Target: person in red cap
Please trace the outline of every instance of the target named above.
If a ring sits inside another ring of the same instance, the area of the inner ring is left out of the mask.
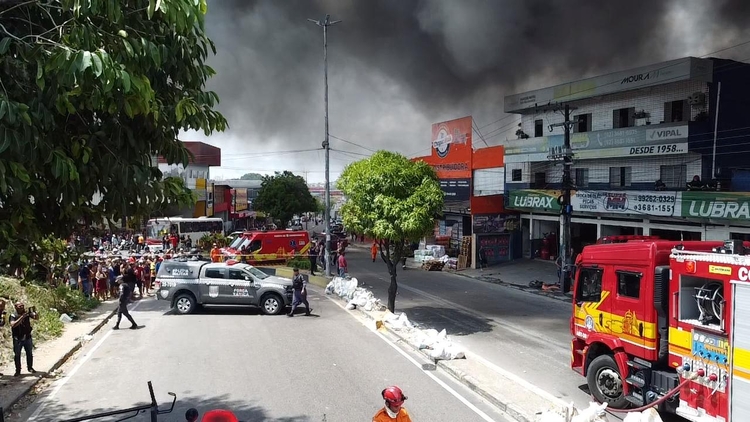
[[[200,422],[239,422],[237,418],[231,411],[225,410],[212,410],[205,413],[204,414]]]
[[[394,385],[386,388],[380,393],[385,401],[385,406],[376,413],[373,417],[372,422],[411,422],[411,419],[406,409],[402,407],[404,402],[407,398],[399,387]]]

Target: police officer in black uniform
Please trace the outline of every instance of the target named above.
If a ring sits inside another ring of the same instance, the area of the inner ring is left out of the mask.
[[[128,268],[123,276],[119,281],[120,285],[120,292],[118,308],[118,314],[116,323],[113,329],[118,330],[123,314],[132,323],[130,329],[136,329],[139,327],[129,313],[127,306],[130,300],[133,290],[133,286],[136,281],[136,277],[133,268]]]

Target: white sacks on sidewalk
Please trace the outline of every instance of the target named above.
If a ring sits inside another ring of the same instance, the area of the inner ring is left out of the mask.
[[[642,412],[632,412],[627,414],[623,421],[624,422],[663,422],[663,421],[657,411],[653,408],[650,408]]]
[[[543,412],[537,416],[536,422],[608,422],[606,410],[607,405],[592,402],[586,410],[578,410],[572,403],[559,409],[553,409]],[[641,412],[629,412],[624,418],[622,422],[663,422],[657,411],[653,407]]]
[[[374,297],[373,293],[367,289],[358,287],[358,280],[355,278],[345,278],[335,277],[327,286],[325,290],[326,294],[335,294],[348,302],[346,308],[351,310],[360,307],[366,311],[379,310],[382,308],[380,300]]]
[[[419,330],[412,336],[412,343],[422,350],[427,350],[431,358],[435,360],[444,360],[461,359],[465,358],[465,354],[462,348],[454,344],[448,337],[445,329],[439,332],[433,329]]]
[[[582,411],[577,409],[572,403],[559,409],[551,409],[537,415],[536,422],[609,422],[606,412],[607,405],[591,402],[589,408]]]

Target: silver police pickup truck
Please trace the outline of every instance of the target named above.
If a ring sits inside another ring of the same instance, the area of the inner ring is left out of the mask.
[[[257,306],[267,315],[276,315],[282,313],[292,302],[292,283],[290,279],[269,275],[250,265],[233,261],[218,263],[196,260],[165,260],[161,264],[155,280],[156,296],[158,300],[166,300],[171,302],[171,307],[181,314],[191,314],[198,306],[211,305]]]

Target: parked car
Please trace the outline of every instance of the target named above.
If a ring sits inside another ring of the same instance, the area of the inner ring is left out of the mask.
[[[282,313],[292,302],[292,280],[267,274],[253,266],[232,260],[220,263],[213,263],[196,260],[167,260],[162,263],[156,277],[156,299],[170,301],[172,308],[179,314],[188,314],[194,312],[197,307],[205,305],[228,305],[260,307],[264,314],[275,315]]]

